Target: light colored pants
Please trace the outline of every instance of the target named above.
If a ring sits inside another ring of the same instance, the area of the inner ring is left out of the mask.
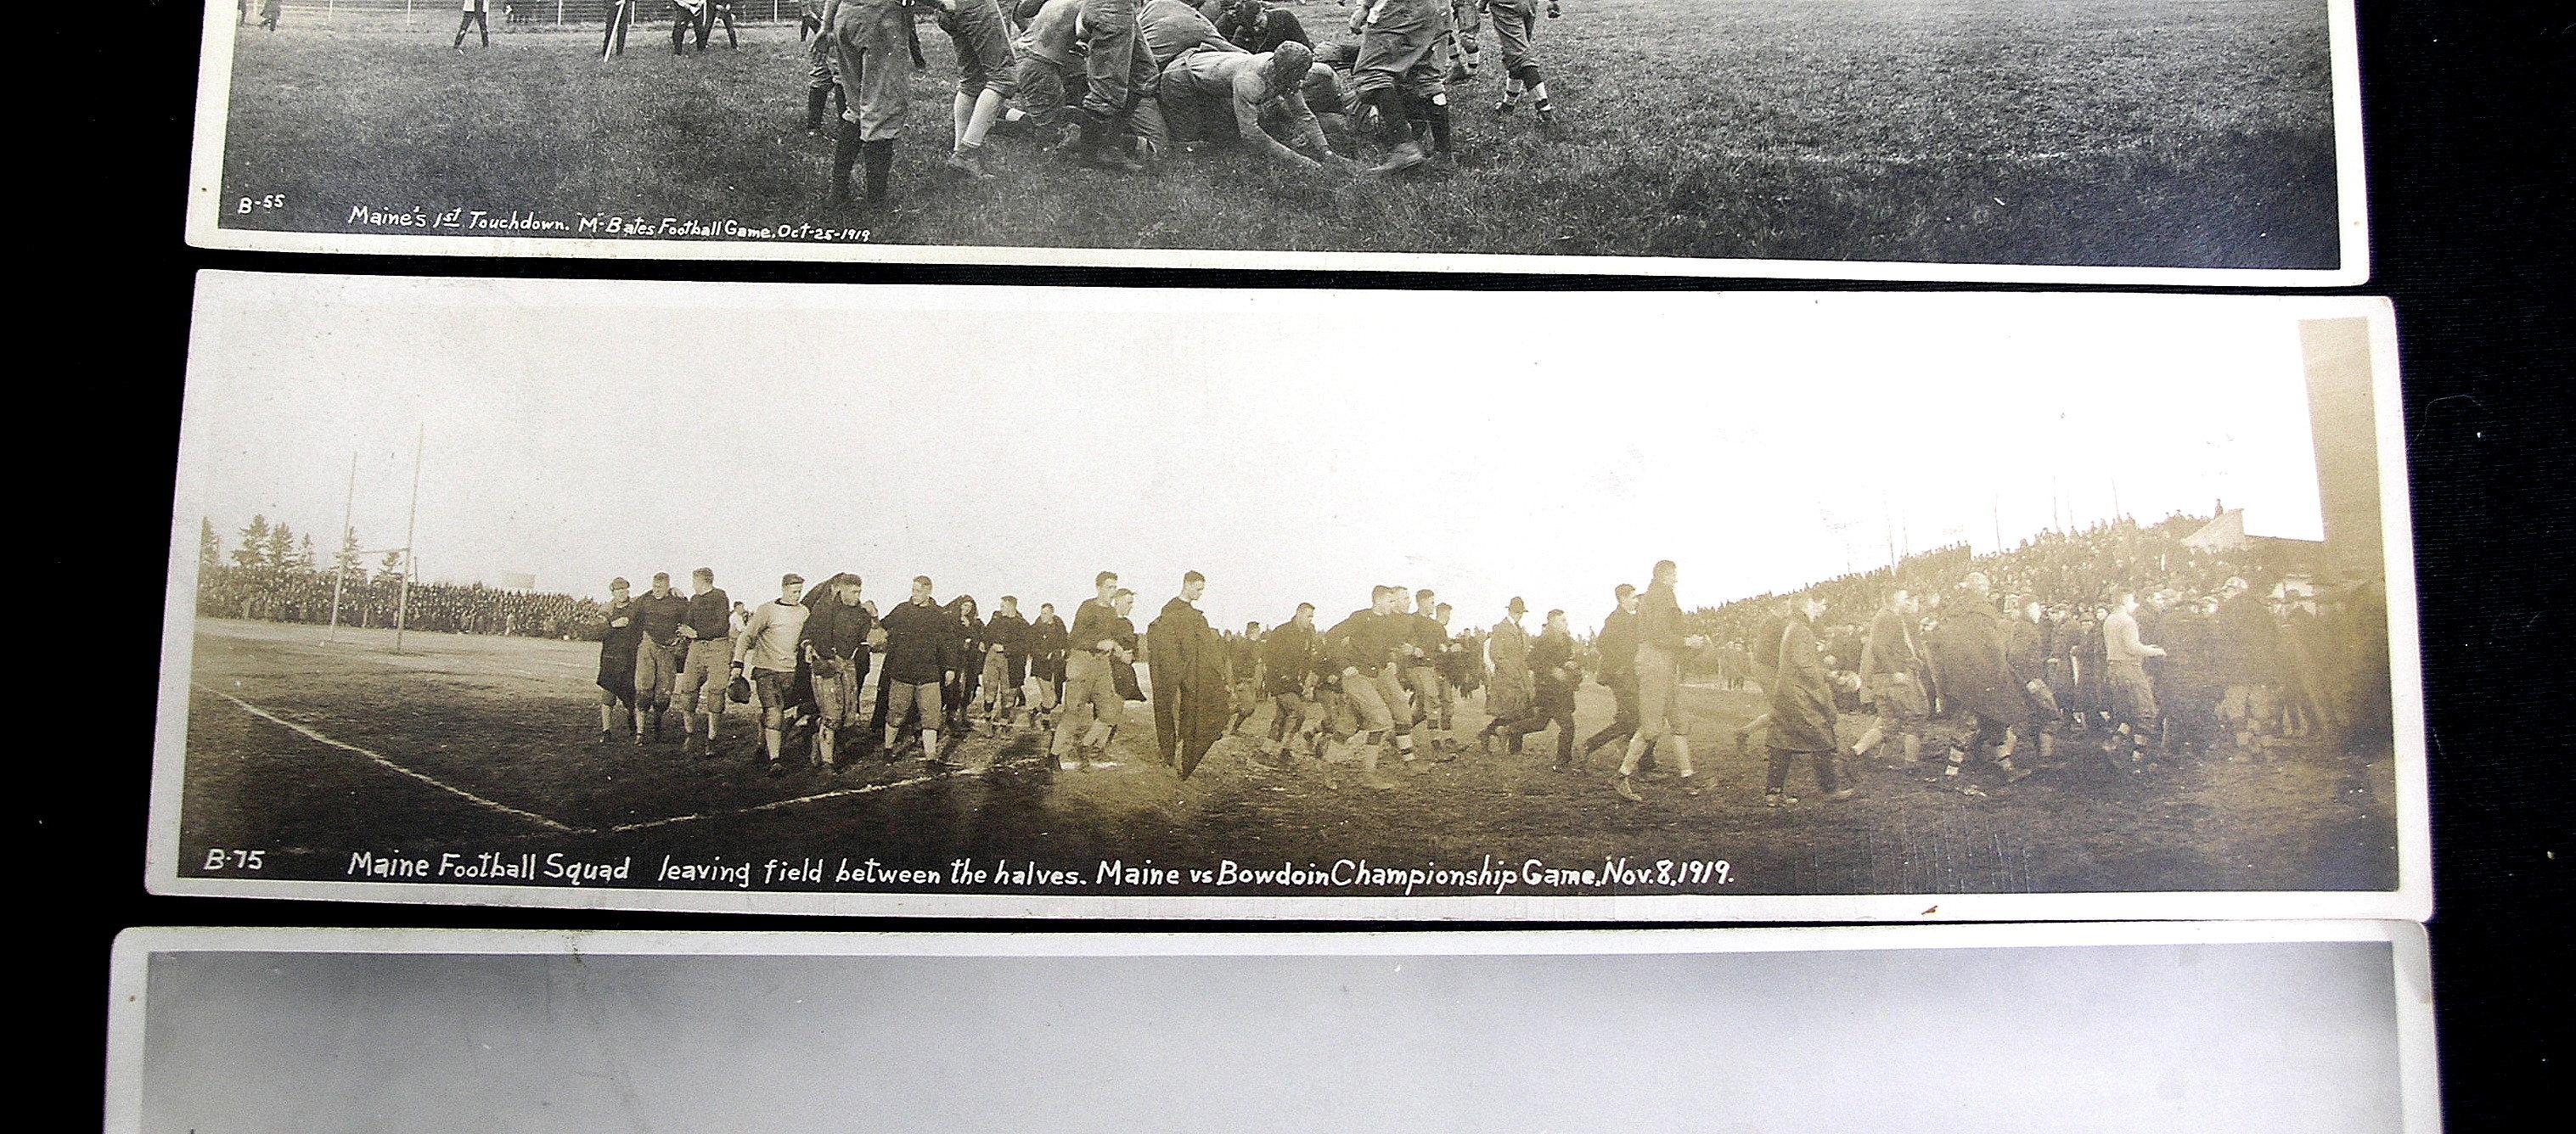
[[[855,727],[860,723],[861,675],[849,661],[843,660],[837,673],[828,677],[817,676],[813,682],[819,721],[822,728],[836,730],[842,727]]]
[[[1088,33],[1088,49],[1085,66],[1087,88],[1081,109],[1103,118],[1113,118],[1127,111],[1136,71],[1136,57],[1143,54],[1135,34],[1139,0],[1082,0],[1082,22]]]
[[[1507,75],[1515,73],[1524,65],[1533,65],[1537,62],[1530,44],[1538,21],[1538,0],[1493,0],[1490,13],[1504,69]]]
[[[1422,725],[1433,730],[1448,730],[1451,726],[1451,707],[1449,702],[1447,685],[1434,667],[1426,665],[1406,666],[1405,677],[1415,699],[1415,706],[1422,711]]]
[[[1021,690],[1010,682],[1010,663],[1007,654],[987,652],[980,680],[980,699],[987,701],[995,715],[1007,713],[1020,702]]]
[[[1392,667],[1380,669],[1378,674],[1343,675],[1340,686],[1344,706],[1356,720],[1358,732],[1390,731],[1396,728],[1396,718],[1390,707],[1390,697],[1397,704],[1401,704],[1401,690],[1395,683]]]
[[[2127,723],[2140,730],[2153,723],[2158,714],[2150,680],[2140,666],[2135,664],[2113,663],[2106,666],[2105,672],[2111,712],[2115,723]]]
[[[1126,705],[1118,692],[1109,661],[1097,653],[1085,651],[1068,659],[1065,692],[1051,751],[1061,757],[1077,745],[1098,749],[1108,743],[1111,731],[1123,721]],[[1093,719],[1078,725],[1084,707],[1090,707]]]
[[[698,639],[690,642],[675,694],[675,702],[685,711],[719,715],[724,712],[732,650],[731,642],[719,639]]]
[[[1681,676],[1678,654],[1652,645],[1638,648],[1636,663],[1639,699],[1639,722],[1636,735],[1654,743],[1685,731],[1678,723]]]
[[[899,137],[910,86],[910,9],[896,0],[841,0],[831,33],[839,53],[840,66],[837,78],[845,94],[844,119],[859,124],[862,141],[885,141]]]
[[[926,729],[936,732],[943,715],[943,685],[939,682],[917,683],[891,682],[885,726],[891,730],[913,722]]]
[[[638,646],[633,685],[639,707],[657,702],[667,702],[671,696],[676,677],[677,667],[672,646],[644,640]]]
[[[1928,700],[1916,679],[1909,673],[1901,678],[1893,673],[1869,674],[1866,683],[1884,730],[1891,733],[1920,732],[1928,712]]]

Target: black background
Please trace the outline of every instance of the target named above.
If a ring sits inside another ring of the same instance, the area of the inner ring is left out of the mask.
[[[1480,288],[1823,288],[1835,284],[1306,273],[1209,273],[254,255],[191,250],[181,240],[201,13],[195,5],[162,1],[136,5],[20,7],[11,123],[16,230],[33,241],[16,274],[36,302],[10,343],[21,379],[10,392],[22,539],[8,584],[19,654],[16,744],[6,747],[9,845],[0,880],[31,897],[18,920],[34,1010],[15,1038],[38,1058],[11,1061],[23,1084],[38,1085],[36,1128],[92,1126],[102,1096],[106,964],[113,935],[132,924],[702,929],[1004,928],[1000,923],[817,919],[153,898],[140,886],[172,471],[194,270],[823,281]],[[2576,862],[2569,751],[2569,526],[2571,315],[2568,245],[2576,5],[2359,0],[2374,279],[2351,293],[2391,295],[2398,313],[2428,707],[2436,913],[2431,928],[2447,1124],[2465,1132],[2565,1121],[2569,871]],[[1964,1091],[1986,1075],[2048,1074],[2046,1051],[1951,1053]],[[1053,923],[1069,929],[1157,928],[1143,923]],[[1190,928],[1312,928],[1211,922]]]

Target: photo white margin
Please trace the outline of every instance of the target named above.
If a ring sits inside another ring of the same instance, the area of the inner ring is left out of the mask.
[[[2401,1126],[2409,1134],[2436,1134],[2442,1128],[2429,950],[2420,924],[2384,921],[2255,921],[1688,929],[1530,930],[1467,933],[1428,931],[1341,933],[1024,933],[726,932],[268,928],[128,928],[115,939],[110,964],[104,1130],[111,1134],[141,1130],[149,958],[155,954],[234,952],[451,955],[848,957],[883,956],[1036,957],[1205,956],[1523,956],[2187,946],[2286,943],[2385,943],[2391,946]]]
[[[1143,269],[1492,273],[1540,277],[1556,275],[2186,287],[2327,288],[2360,286],[2370,279],[2364,140],[2354,0],[2327,0],[2337,199],[2338,267],[2316,269],[2055,266],[1969,263],[1466,253],[1303,252],[1262,250],[1147,249],[687,240],[298,233],[231,229],[221,226],[221,182],[237,20],[231,7],[208,0],[201,39],[200,70],[184,240],[209,250],[327,254],[422,255],[548,259],[607,259]]]
[[[2389,629],[2398,886],[2384,891],[2203,891],[1858,895],[1466,896],[1071,896],[717,891],[181,876],[178,860],[195,615],[197,533],[189,507],[199,494],[187,455],[196,444],[183,418],[172,506],[162,657],[144,884],[159,895],[580,909],[903,917],[1561,922],[1866,922],[2337,919],[2426,921],[2432,913],[2427,757],[2415,575],[2395,319],[2391,302],[2379,297],[2162,295],[2121,293],[1945,293],[1940,300],[2272,308],[2286,319],[2364,318],[2368,323]],[[739,284],[537,279],[507,282],[434,276],[436,284],[639,290],[685,287],[698,292],[780,288],[810,299],[836,288],[885,297],[931,295],[960,300],[980,292],[1043,291],[1082,306],[1106,306],[1123,294],[1166,292],[1207,302],[1238,302],[1249,293],[1324,303],[1332,293],[1319,290],[1068,288],[932,285],[892,288],[859,285]],[[1892,292],[1712,293],[1710,300],[1748,293],[1769,299],[1889,301]],[[258,281],[280,274],[208,271],[200,274],[197,302],[201,312],[212,280]],[[396,289],[415,277],[306,277]],[[200,320],[191,330],[192,353],[211,330]]]

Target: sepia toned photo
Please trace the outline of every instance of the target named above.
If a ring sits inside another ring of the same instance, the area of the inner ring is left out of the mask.
[[[457,931],[135,930],[120,937],[113,967],[108,1134],[278,1129],[572,1132],[642,1129],[1174,1132],[1225,1131],[2035,1131],[2435,1134],[2440,1126],[2425,944],[2411,923],[2250,923],[1453,934],[999,935],[524,933]],[[2007,1053],[2016,1073],[1963,1069],[1965,1053]]]
[[[2369,279],[2356,42],[2347,0],[1041,0],[244,0],[207,6],[187,238],[199,247],[272,251],[1199,268],[1247,268],[2277,286],[2351,286]]]
[[[816,913],[1553,920],[2423,916],[2428,910],[2421,711],[2393,323],[2383,301],[2152,296],[1523,294],[857,287],[215,275],[201,277],[176,479],[149,884],[157,893]]]

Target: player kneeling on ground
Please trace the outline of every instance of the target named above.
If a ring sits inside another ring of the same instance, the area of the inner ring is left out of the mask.
[[[1307,169],[1320,168],[1324,162],[1340,162],[1301,92],[1313,65],[1311,52],[1303,44],[1285,43],[1276,51],[1258,54],[1201,50],[1178,58],[1162,77],[1161,95],[1189,118],[1214,129],[1230,109],[1236,134],[1252,148],[1277,161]],[[1285,113],[1292,138],[1308,153],[1302,154],[1273,138],[1263,125],[1264,112],[1275,105]]]

